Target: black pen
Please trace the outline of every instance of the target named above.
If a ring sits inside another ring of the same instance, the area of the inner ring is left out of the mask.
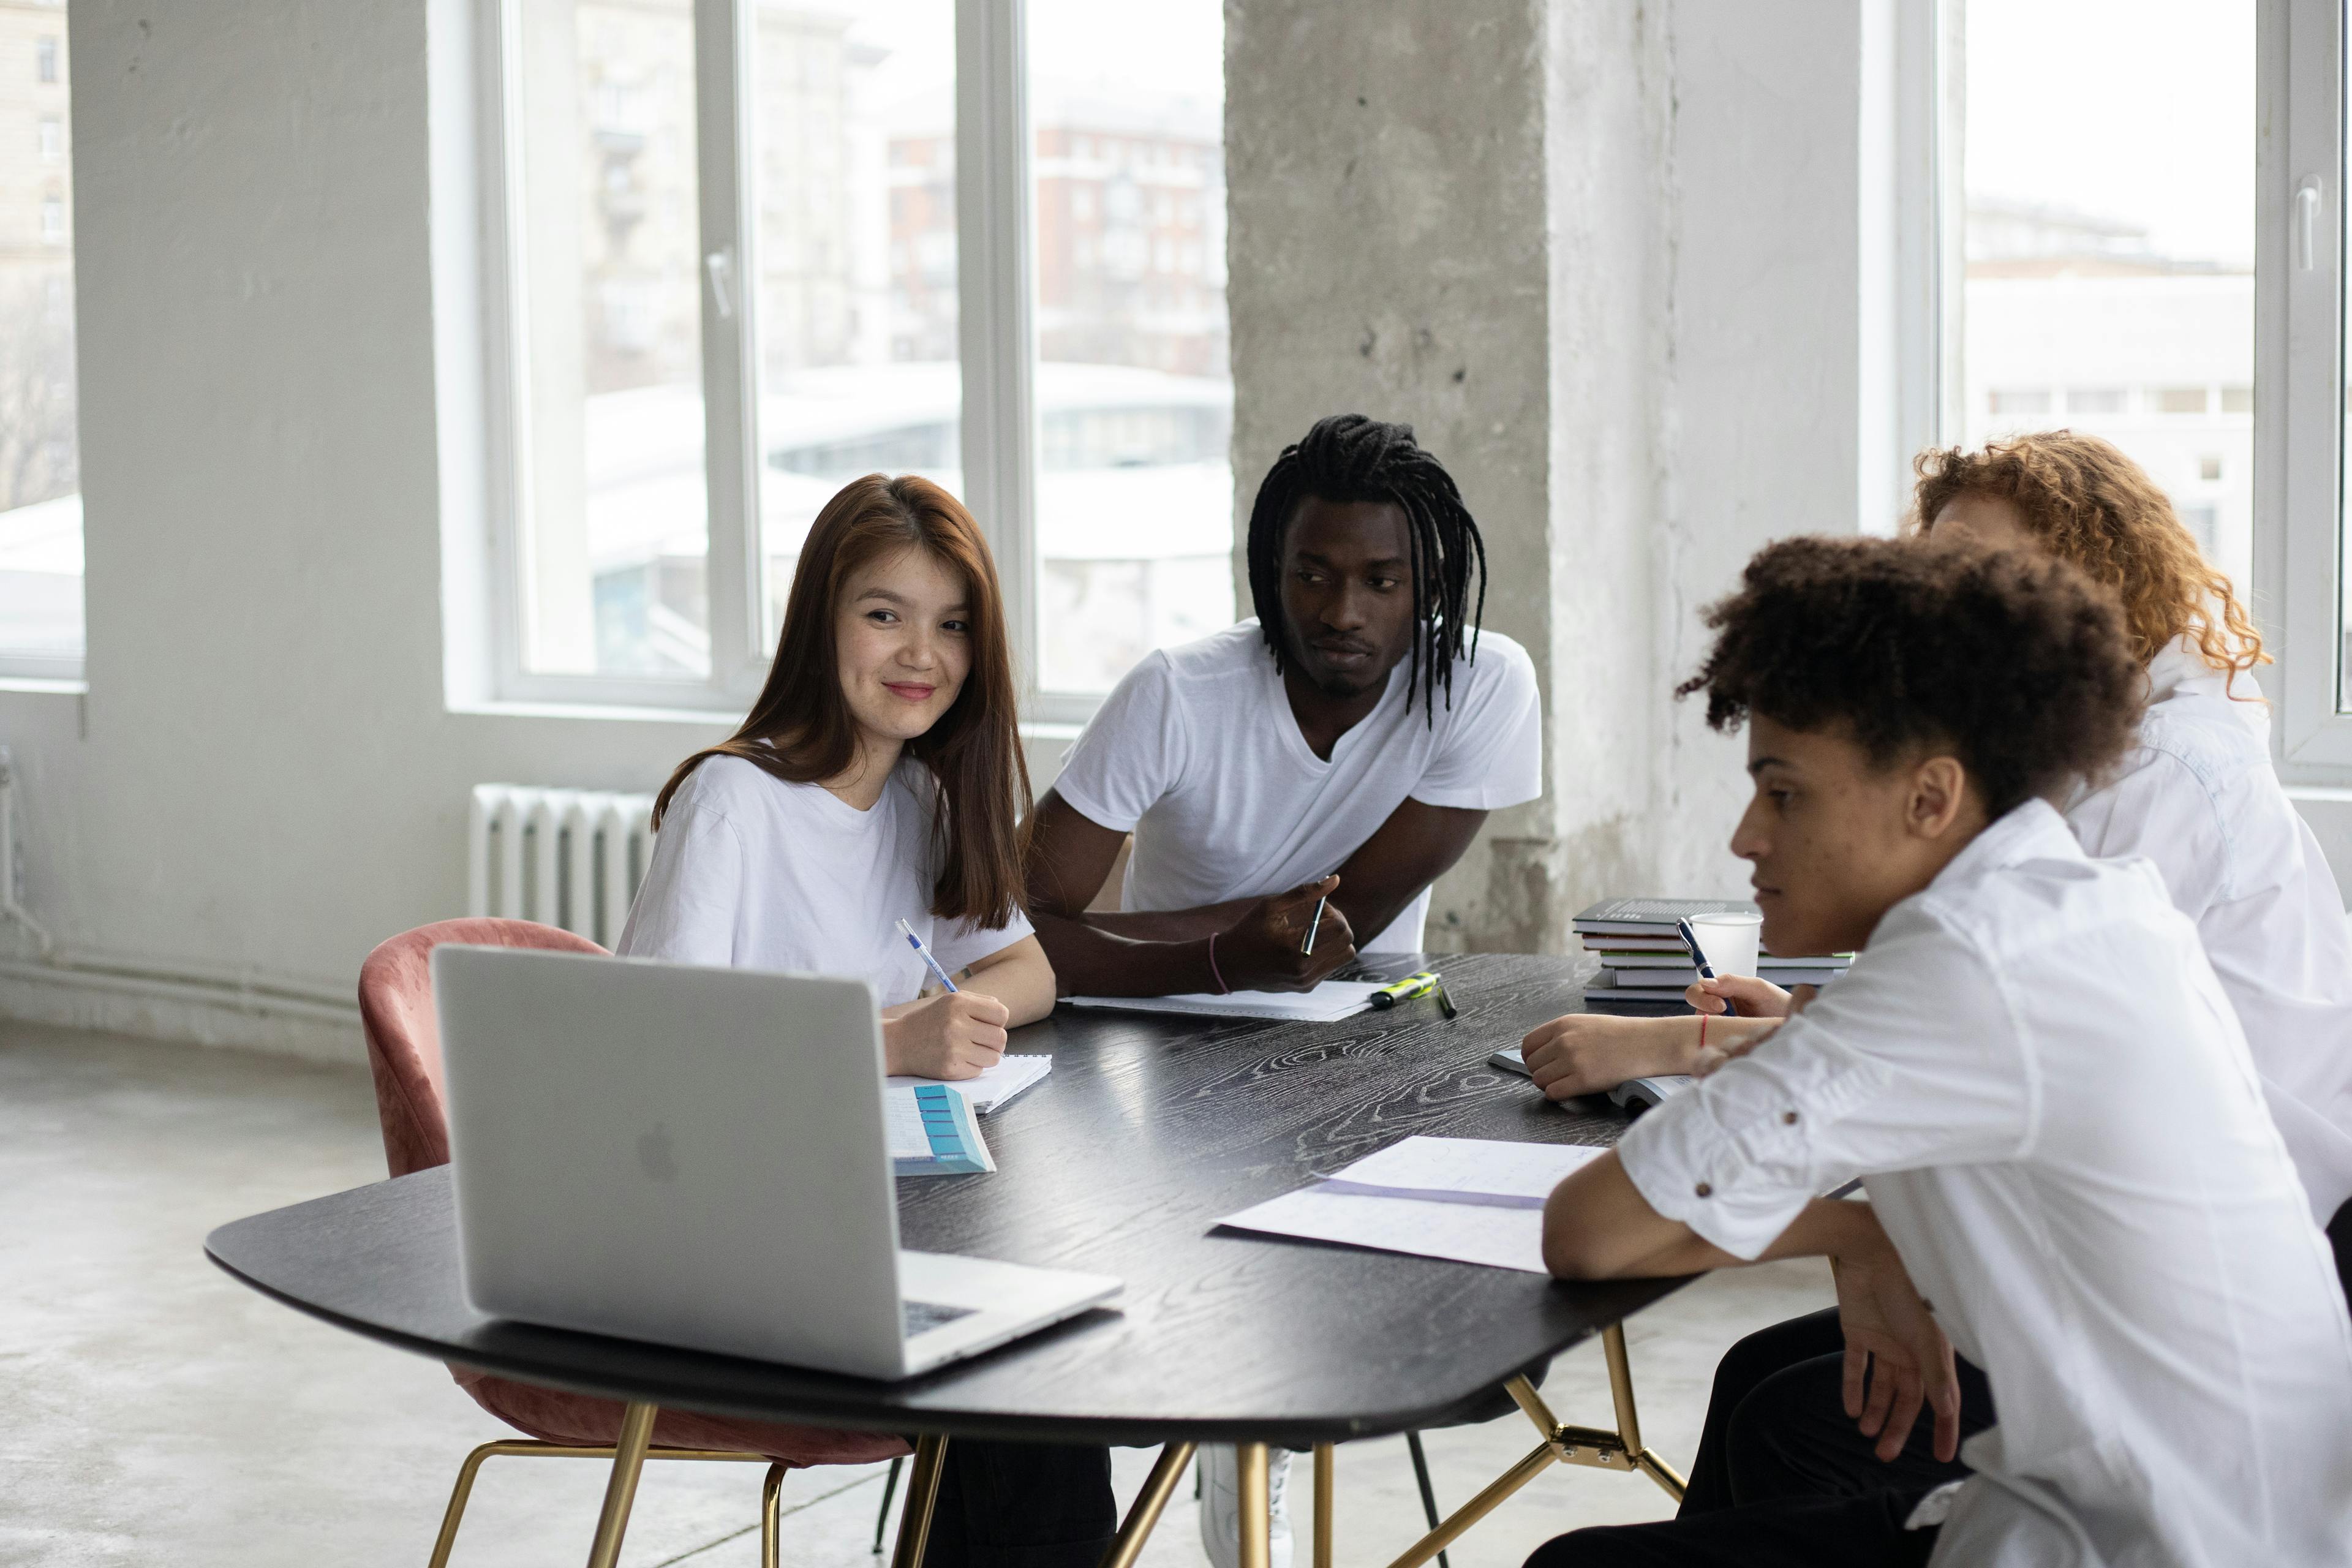
[[[1718,978],[1698,942],[1687,919],[1678,918],[1675,922],[1677,932],[1693,961],[1697,974],[1701,979],[1713,980]],[[1739,1010],[1731,999],[1727,996],[1719,998],[1724,1004],[1727,1016],[1740,1016]]]

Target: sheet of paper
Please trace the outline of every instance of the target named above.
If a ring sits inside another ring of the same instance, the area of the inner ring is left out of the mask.
[[[1540,1273],[1546,1272],[1541,1255],[1541,1210],[1391,1196],[1370,1196],[1332,1191],[1329,1184],[1319,1184],[1255,1206],[1218,1222],[1230,1228],[1350,1245],[1378,1250]]]
[[[968,1098],[976,1114],[988,1116],[1042,1080],[1050,1072],[1053,1058],[1043,1055],[1008,1055],[973,1079],[962,1080],[937,1080],[911,1076],[891,1076],[885,1081],[893,1089],[939,1082]]]
[[[1074,1006],[1149,1012],[1307,1022],[1337,1021],[1369,1008],[1370,996],[1383,983],[1326,981],[1307,994],[1241,990],[1228,994],[1186,994],[1156,997],[1072,996],[1065,999]]]
[[[1561,1179],[1605,1152],[1599,1146],[1413,1136],[1335,1172],[1330,1184],[1440,1201],[1481,1202],[1538,1209]]]

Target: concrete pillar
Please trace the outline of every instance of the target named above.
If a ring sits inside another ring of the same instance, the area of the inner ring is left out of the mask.
[[[1545,690],[1546,797],[1492,817],[1479,843],[1436,890],[1429,939],[1433,949],[1562,950],[1568,917],[1588,899],[1647,887],[1654,877],[1655,594],[1666,310],[1667,70],[1657,14],[1614,0],[1484,0],[1439,9],[1411,0],[1304,7],[1280,0],[1227,0],[1227,130],[1238,521],[1272,458],[1320,416],[1348,409],[1409,423],[1455,477],[1484,531],[1491,572],[1484,624],[1526,645]]]

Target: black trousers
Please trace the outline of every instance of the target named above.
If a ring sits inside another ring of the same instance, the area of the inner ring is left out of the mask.
[[[1881,1463],[1842,1407],[1843,1338],[1833,1309],[1769,1327],[1738,1342],[1719,1365],[1688,1490],[1677,1519],[1661,1523],[1581,1531],[1556,1539],[1531,1556],[1528,1568],[1615,1568],[1620,1565],[1700,1568],[1736,1564],[1908,1565],[1926,1562],[1937,1531],[1901,1529],[1919,1496],[1968,1473],[1966,1465],[1935,1459],[1931,1425],[1925,1411],[1895,1460]],[[1962,1438],[1993,1425],[1992,1397],[1980,1370],[1960,1361]],[[2352,1203],[2346,1204],[2326,1229],[2352,1308]]]
[[[1773,1326],[1740,1340],[1719,1363],[1688,1490],[1676,1519],[1652,1524],[1587,1529],[1556,1539],[1531,1556],[1528,1568],[1709,1568],[1785,1563],[1803,1568],[1906,1568],[1927,1561],[1937,1531],[1903,1529],[1911,1510],[1928,1490],[1969,1474],[1965,1466],[1935,1458],[1929,1414],[1925,1411],[1895,1460],[1880,1462],[1843,1406],[1843,1333],[1832,1308]],[[1963,1438],[1993,1424],[1990,1394],[1981,1373],[1963,1361],[1960,1371]]]
[[[1118,1523],[1108,1447],[953,1438],[949,1441],[923,1561],[924,1568],[1097,1568],[1116,1532]]]

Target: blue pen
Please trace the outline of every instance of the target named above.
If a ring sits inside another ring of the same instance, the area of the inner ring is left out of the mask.
[[[1677,918],[1675,924],[1678,935],[1687,950],[1700,978],[1710,980],[1718,978],[1706,958],[1687,919]],[[1722,997],[1727,1016],[1740,1016],[1739,1012],[1735,1003],[1728,997]]]
[[[902,918],[897,923],[898,929],[925,964],[949,993],[956,993],[959,989],[908,921]]]

